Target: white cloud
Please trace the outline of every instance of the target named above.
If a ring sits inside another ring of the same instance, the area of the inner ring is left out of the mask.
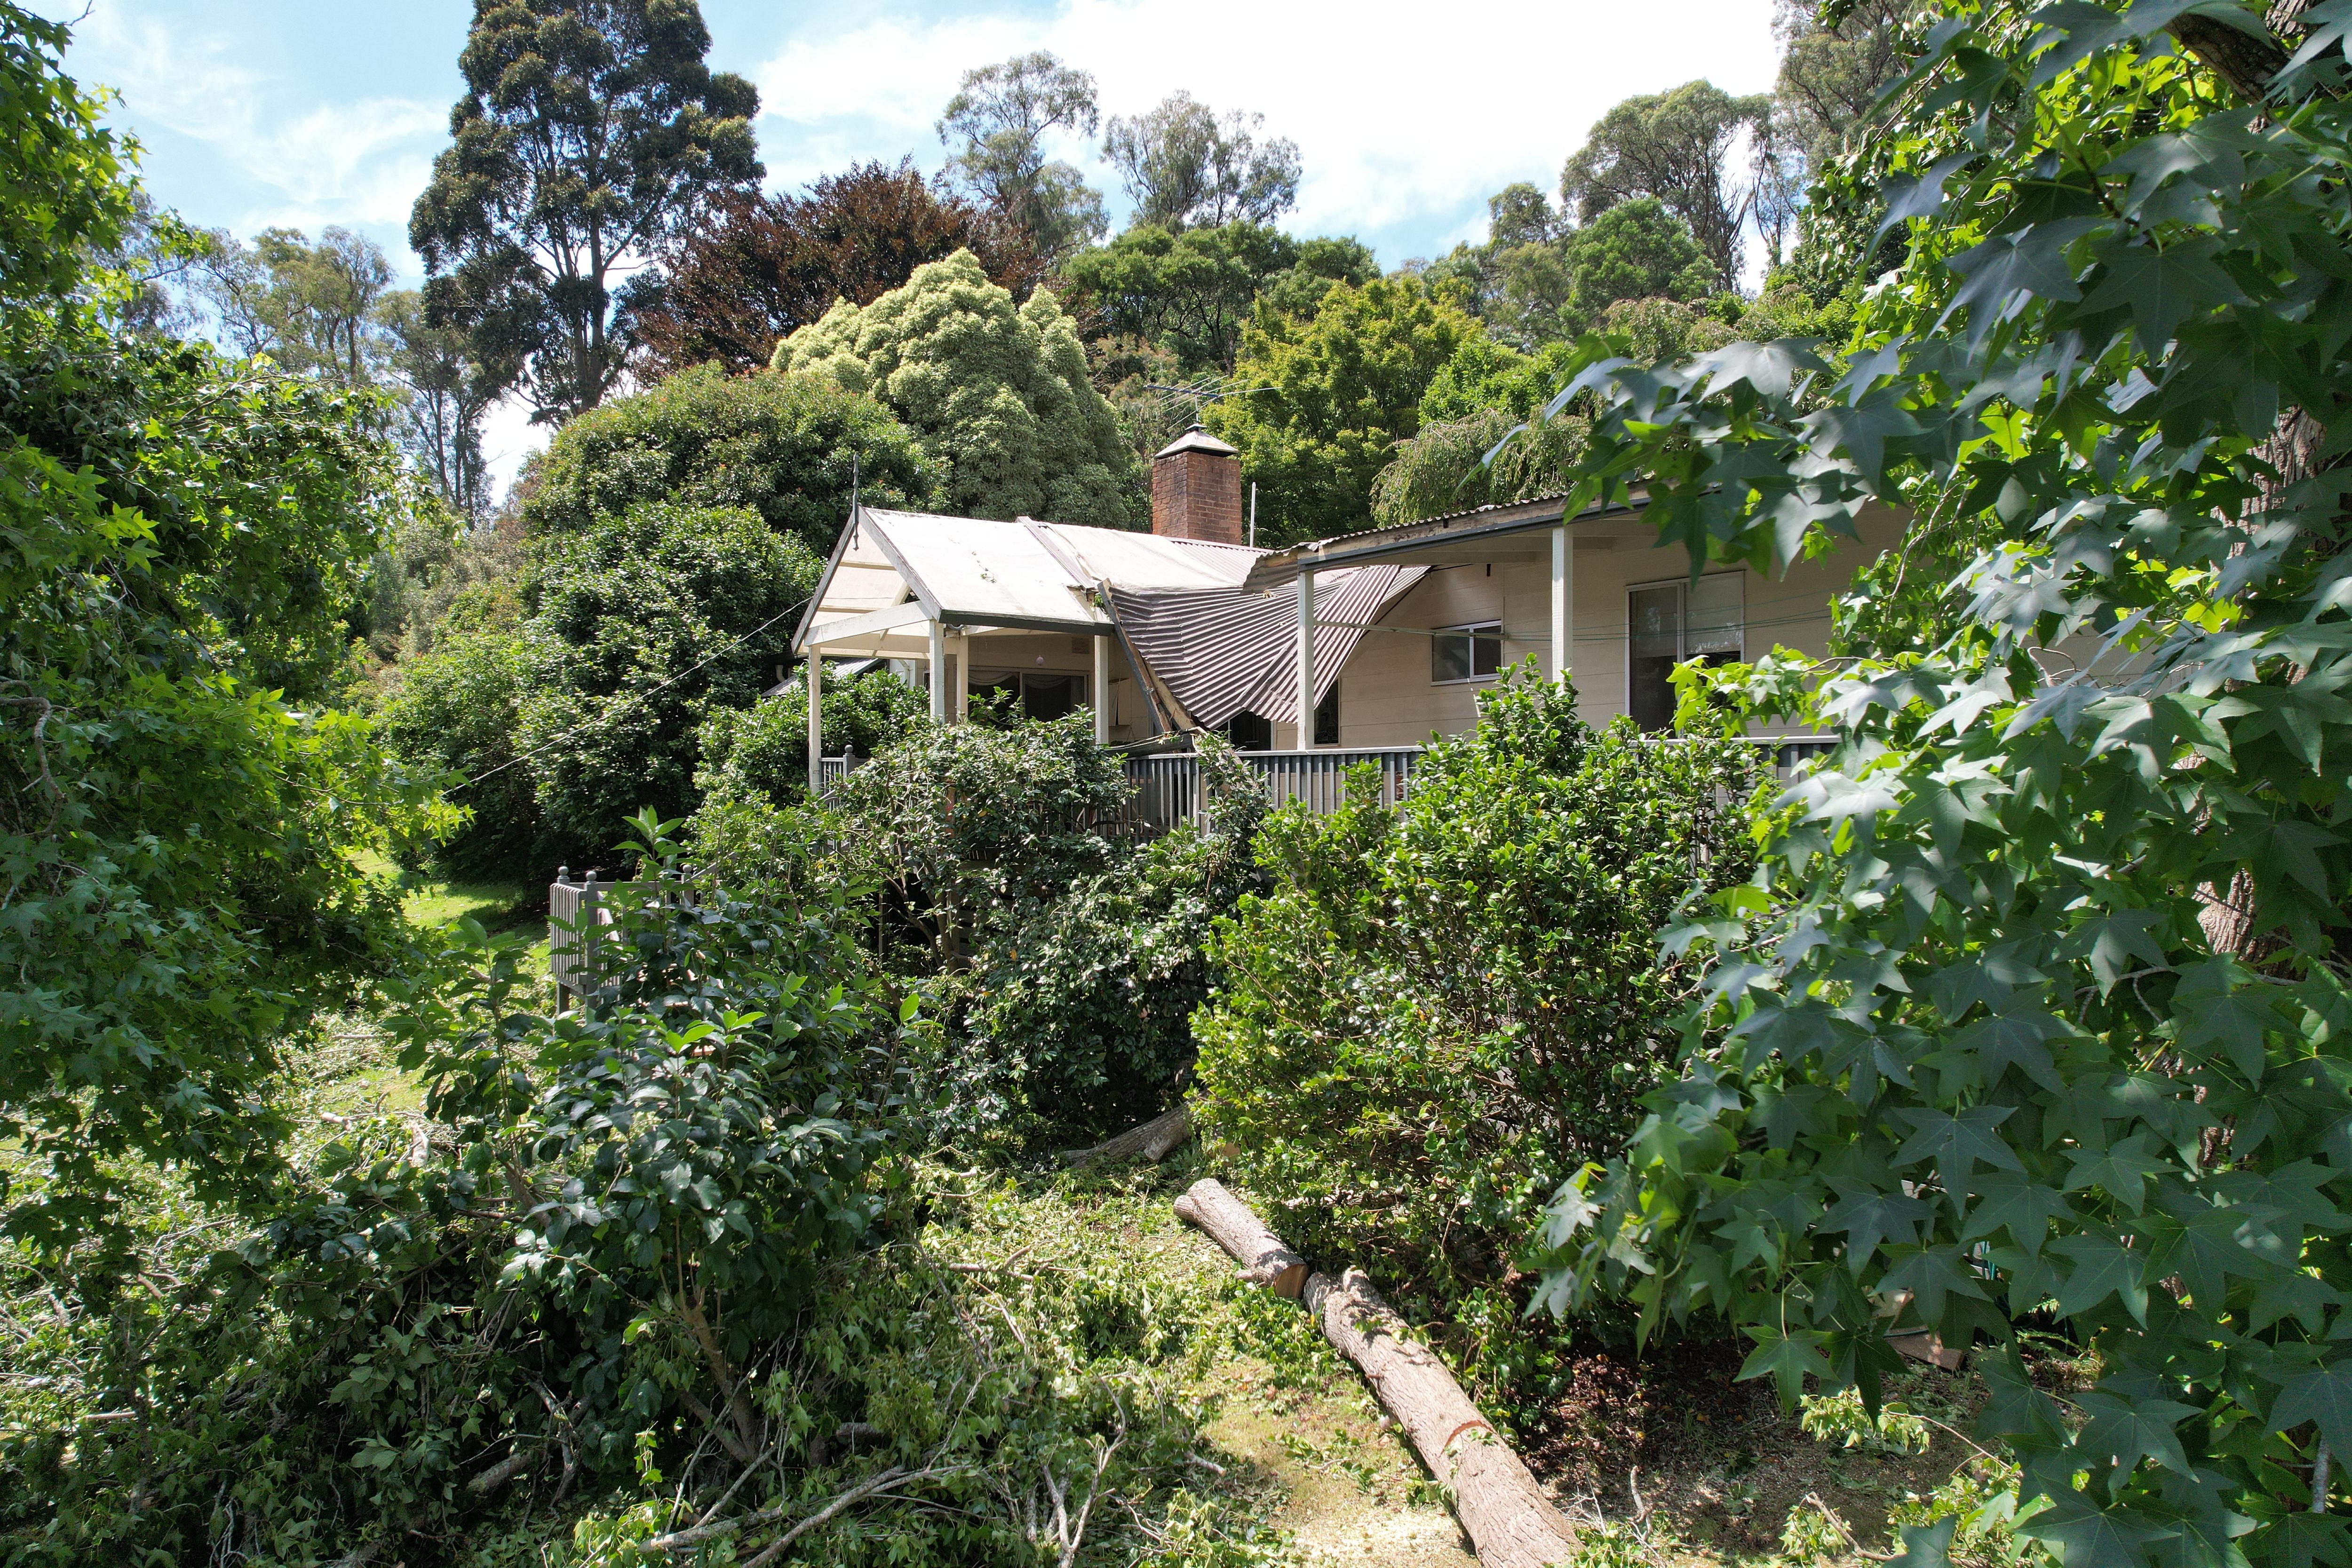
[[[253,229],[274,222],[310,228],[326,223],[399,224],[425,182],[434,148],[446,133],[446,107],[391,95],[291,104],[288,89],[234,58],[228,42],[151,17],[129,17],[114,7],[100,7],[76,32],[73,66],[78,75],[117,89],[133,130],[165,131],[205,143],[236,172],[270,193],[237,226]]]
[[[912,150],[928,164],[939,155],[932,123],[965,68],[1041,47],[1097,75],[1106,113],[1135,114],[1181,88],[1213,105],[1262,111],[1269,132],[1297,141],[1307,174],[1290,226],[1299,233],[1344,232],[1434,248],[1483,233],[1483,197],[1516,179],[1553,187],[1561,163],[1603,111],[1623,98],[1705,76],[1729,91],[1768,89],[1777,64],[1766,0],[1685,0],[1640,8],[1601,1],[1467,0],[1439,12],[1391,1],[1346,8],[1249,0],[1066,0],[1049,16],[1034,21],[988,16],[918,24],[885,19],[845,32],[792,39],[761,70],[763,150],[773,178],[789,185],[857,158]],[[1096,164],[1092,173],[1117,197],[1109,169]]]

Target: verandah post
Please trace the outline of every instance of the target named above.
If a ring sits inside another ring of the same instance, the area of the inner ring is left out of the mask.
[[[948,700],[945,637],[943,626],[936,619],[926,621],[927,643],[930,695],[930,716],[933,723],[943,725],[948,721]]]
[[[1551,530],[1550,615],[1551,681],[1556,686],[1564,687],[1570,679],[1572,662],[1573,611],[1573,555],[1566,519]]]
[[[823,744],[822,694],[823,673],[821,647],[812,640],[806,649],[807,738],[809,790],[813,801],[822,794],[822,748]]]
[[[1313,573],[1302,569],[1297,578],[1297,613],[1296,696],[1298,715],[1297,748],[1303,751],[1312,748],[1315,702],[1313,666],[1314,644],[1314,599]]]
[[[1092,698],[1093,701],[1094,737],[1097,745],[1106,745],[1109,742],[1112,720],[1109,691],[1111,677],[1111,638],[1097,634],[1093,639]]]

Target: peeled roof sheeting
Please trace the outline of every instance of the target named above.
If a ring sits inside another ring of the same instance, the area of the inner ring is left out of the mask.
[[[1235,587],[1153,592],[1113,584],[1108,589],[1128,641],[1192,719],[1202,727],[1215,728],[1244,710],[1270,720],[1297,723],[1295,664],[1297,616],[1292,594],[1244,594]],[[1379,565],[1319,573],[1316,579],[1313,689],[1319,702],[1370,626],[1424,575],[1427,568]]]
[[[865,516],[898,553],[919,586],[938,605],[944,620],[972,625],[1044,621],[1089,626],[1102,624],[1103,616],[1031,531],[1022,524],[869,510]]]

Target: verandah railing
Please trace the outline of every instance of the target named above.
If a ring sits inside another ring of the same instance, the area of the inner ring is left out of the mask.
[[[1236,758],[1264,777],[1272,805],[1300,801],[1316,816],[1331,813],[1345,802],[1348,773],[1366,763],[1378,769],[1381,804],[1392,806],[1405,798],[1423,746],[1237,752]],[[1160,752],[1128,756],[1124,770],[1133,788],[1127,805],[1111,826],[1146,836],[1166,832],[1181,822],[1199,822],[1202,808],[1201,757],[1194,752]],[[593,871],[574,883],[567,867],[550,888],[551,971],[561,994],[575,995],[593,986],[593,943],[580,940],[610,921],[603,902],[617,884],[597,880]],[[1836,744],[1830,737],[1746,737],[1748,743],[1772,749],[1775,774],[1785,782],[1808,762]],[[829,794],[863,759],[846,754],[819,759],[822,789]],[[1668,737],[1655,743],[1678,743]]]
[[[1328,815],[1345,802],[1348,773],[1369,763],[1379,772],[1381,804],[1393,806],[1409,794],[1412,773],[1426,748],[1414,746],[1236,752],[1237,759],[1265,778],[1270,803],[1278,806],[1297,800],[1316,815]],[[1203,807],[1199,754],[1171,752],[1129,755],[1124,767],[1134,792],[1117,821],[1130,831],[1161,833],[1181,822],[1198,821]],[[1835,742],[1826,737],[1747,737],[1748,743],[1772,749],[1776,776],[1787,781],[1809,759],[1828,750]],[[821,787],[829,794],[862,759],[848,755],[819,758]],[[1674,739],[1661,737],[1656,743],[1675,744]]]

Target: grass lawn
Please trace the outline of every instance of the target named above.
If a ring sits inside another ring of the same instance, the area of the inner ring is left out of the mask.
[[[516,932],[529,939],[533,964],[543,973],[547,963],[546,893],[543,885],[506,882],[448,882],[415,879],[404,898],[402,910],[411,922],[429,929],[468,915],[491,933]],[[393,861],[371,852],[357,858],[360,870],[395,882],[404,875]]]

